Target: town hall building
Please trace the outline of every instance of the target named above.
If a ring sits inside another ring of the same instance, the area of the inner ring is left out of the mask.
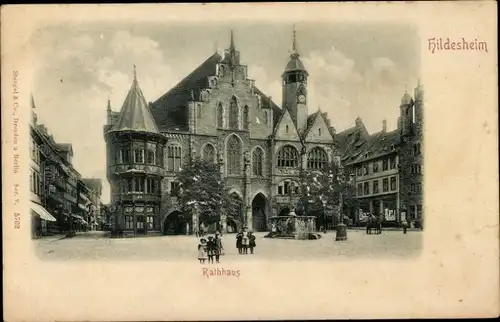
[[[178,184],[175,177],[186,163],[197,157],[216,163],[219,167],[232,196],[240,202],[241,210],[229,219],[221,219],[221,230],[230,231],[246,226],[255,231],[268,231],[268,218],[291,212],[298,199],[299,175],[300,169],[320,169],[333,160],[339,160],[343,152],[335,138],[335,131],[324,113],[319,110],[312,114],[308,114],[308,73],[297,50],[295,32],[293,38],[292,52],[282,74],[282,106],[278,106],[255,85],[255,81],[247,76],[247,66],[241,62],[232,31],[229,48],[221,55],[216,52],[175,86],[155,101],[147,104],[134,71],[134,80],[120,112],[113,112],[108,101],[108,119],[103,131],[107,149],[107,175],[111,188],[111,203],[117,227],[130,234],[193,234],[204,220],[200,214],[183,214],[177,201]]]

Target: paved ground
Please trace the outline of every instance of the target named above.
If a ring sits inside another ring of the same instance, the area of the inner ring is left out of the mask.
[[[256,250],[254,255],[239,255],[235,247],[235,234],[224,235],[224,244],[226,255],[222,257],[222,262],[231,261],[266,259],[270,260],[297,259],[366,258],[406,258],[418,256],[422,245],[422,231],[410,231],[405,235],[400,231],[383,231],[381,235],[368,235],[362,230],[348,230],[348,241],[335,242],[335,232],[323,233],[321,239],[304,241],[296,240],[269,239],[264,237],[265,233],[257,233]],[[100,232],[93,232],[80,235],[71,239],[60,239],[54,238],[34,240],[37,255],[44,260],[164,260],[169,261],[190,260],[196,260],[198,239],[193,236],[167,236],[113,239],[107,238]]]

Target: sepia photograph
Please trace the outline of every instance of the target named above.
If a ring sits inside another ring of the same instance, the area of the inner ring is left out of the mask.
[[[499,264],[498,99],[496,3],[489,1],[468,2],[428,2],[300,3],[7,5],[1,7],[2,135],[2,216],[4,320],[10,321],[195,321],[494,317],[500,314]]]
[[[38,256],[43,259],[163,259],[170,261],[182,259],[208,264],[246,259],[324,258],[370,256],[418,257],[425,222],[423,197],[423,136],[424,84],[419,80],[420,46],[415,27],[410,24],[329,24],[320,22],[289,24],[146,24],[142,25],[76,24],[40,28],[31,36],[37,57],[32,97],[31,150],[33,168],[31,172],[33,236]]]

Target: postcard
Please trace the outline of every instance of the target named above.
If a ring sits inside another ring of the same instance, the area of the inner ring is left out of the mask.
[[[10,321],[113,321],[477,317],[496,317],[499,313],[498,104],[496,2],[341,3],[12,5],[2,7],[2,131],[4,283],[5,320]]]

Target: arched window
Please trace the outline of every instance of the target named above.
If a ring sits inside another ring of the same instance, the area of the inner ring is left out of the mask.
[[[287,125],[286,124],[285,129],[286,133],[290,132],[289,131],[289,126]]]
[[[256,176],[262,176],[263,174],[263,152],[261,148],[255,148],[253,152],[252,157],[252,161],[253,175]]]
[[[299,192],[299,185],[297,182],[290,180],[283,180],[278,184],[277,189],[277,194],[279,195],[283,195],[298,194]]]
[[[203,153],[203,159],[206,161],[210,162],[214,162],[215,154],[215,149],[213,145],[211,144],[207,144],[204,146]]]
[[[245,106],[243,110],[243,127],[246,131],[248,129],[249,115],[249,110],[248,106]]]
[[[241,175],[241,165],[242,151],[240,142],[237,137],[233,135],[228,139],[227,144],[227,167],[229,175]]]
[[[318,131],[318,135],[321,136],[321,128],[319,128]]]
[[[167,170],[170,171],[179,171],[181,167],[181,147],[179,146],[172,146],[172,145],[167,147]]]
[[[278,162],[277,166],[280,167],[297,167],[298,165],[298,151],[292,146],[284,146],[278,153]]]
[[[229,127],[233,129],[237,129],[238,127],[238,119],[239,113],[238,106],[237,102],[236,97],[233,96],[230,101],[229,110]]]
[[[218,107],[217,108],[217,127],[219,128],[223,128],[224,124],[223,119],[224,121],[224,109],[222,103],[219,103]]]
[[[198,119],[199,118],[203,117],[202,116],[202,108],[201,104],[197,104]]]
[[[325,169],[327,164],[328,159],[326,153],[323,149],[316,147],[311,150],[308,154],[307,163],[307,167],[310,169],[320,170],[321,169]]]

